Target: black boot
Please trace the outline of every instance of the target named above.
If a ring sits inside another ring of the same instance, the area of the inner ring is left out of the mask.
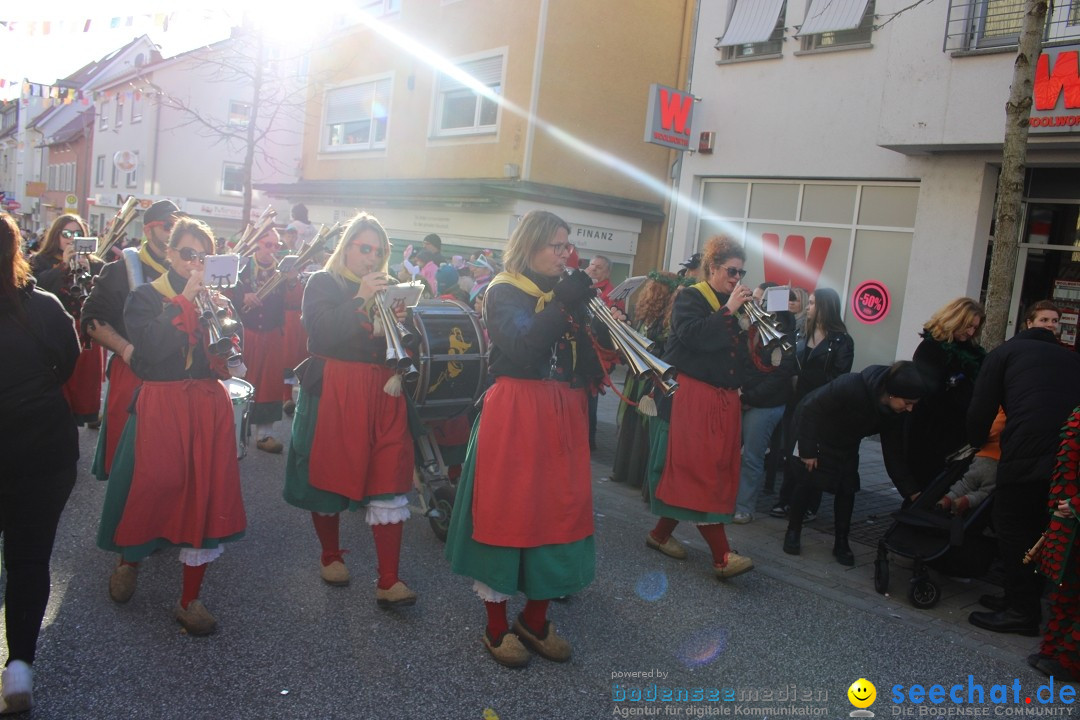
[[[841,565],[849,566],[853,566],[855,561],[854,555],[849,545],[847,534],[843,535],[837,534],[835,537],[833,550],[832,552],[834,556]]]
[[[785,534],[783,545],[783,550],[786,554],[797,555],[801,554],[801,528],[793,528],[789,527]]]

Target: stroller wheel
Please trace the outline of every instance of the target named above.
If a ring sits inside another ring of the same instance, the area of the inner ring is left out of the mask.
[[[925,578],[918,578],[913,579],[909,591],[909,599],[913,606],[920,609],[928,609],[933,607],[939,602],[941,595],[939,587],[931,581]]]
[[[455,488],[448,485],[442,485],[433,490],[431,508],[435,512],[431,513],[428,519],[431,527],[438,539],[445,542],[447,535],[452,513],[455,497]]]
[[[884,595],[888,592],[889,582],[889,566],[887,556],[884,551],[879,551],[874,563],[874,587],[877,592]]]

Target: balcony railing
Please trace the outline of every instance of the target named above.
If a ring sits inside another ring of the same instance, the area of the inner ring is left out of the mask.
[[[1023,0],[950,0],[943,49],[947,51],[967,51],[1016,47],[1027,3]],[[1057,0],[1048,14],[1044,34],[1044,43],[1066,42],[1080,42],[1080,0]]]

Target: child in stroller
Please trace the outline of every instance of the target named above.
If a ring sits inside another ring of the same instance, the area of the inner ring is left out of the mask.
[[[979,506],[993,491],[996,485],[997,468],[1000,457],[1000,435],[1005,423],[1004,409],[1000,408],[994,421],[986,443],[975,455],[969,468],[962,478],[952,485],[947,493],[937,502],[937,506],[956,515],[965,515],[972,509]]]

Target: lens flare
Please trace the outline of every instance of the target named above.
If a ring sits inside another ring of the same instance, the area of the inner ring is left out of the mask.
[[[705,630],[689,638],[677,651],[676,656],[689,668],[703,667],[715,661],[726,649],[728,638],[728,630],[720,628],[714,628]]]
[[[668,580],[664,571],[657,571],[655,572],[647,573],[639,578],[636,585],[636,592],[639,597],[649,602],[655,602],[661,599],[665,595],[668,588]]]

